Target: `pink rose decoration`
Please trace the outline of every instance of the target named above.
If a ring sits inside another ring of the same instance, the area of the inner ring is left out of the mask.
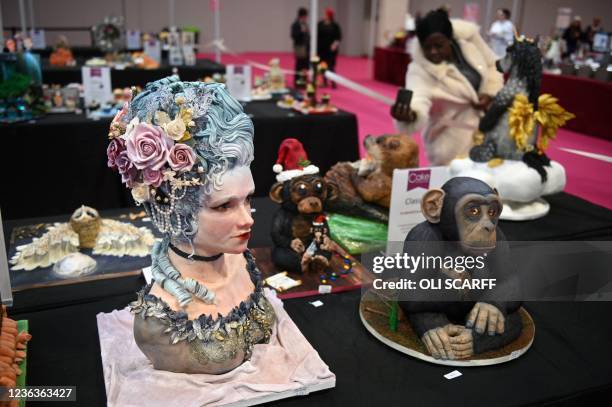
[[[116,163],[117,157],[121,152],[125,150],[125,141],[120,138],[113,138],[110,142],[107,148],[107,154],[108,160],[107,164],[109,168],[116,169],[118,164]]]
[[[127,150],[129,158],[137,169],[143,169],[147,168],[157,170],[161,169],[167,160],[173,141],[165,135],[163,131],[160,127],[151,125],[144,123],[139,123],[127,137]]]
[[[130,160],[128,154],[129,153],[125,150],[119,153],[116,158],[115,161],[117,168],[122,177],[122,182],[124,182],[128,187],[132,187],[137,176],[138,171]]]
[[[170,149],[168,161],[171,168],[175,171],[190,171],[195,162],[196,157],[191,147],[185,144],[181,143],[177,143]]]
[[[146,184],[151,185],[155,187],[159,187],[161,184],[163,180],[163,175],[161,171],[148,168],[143,169],[143,179]]]

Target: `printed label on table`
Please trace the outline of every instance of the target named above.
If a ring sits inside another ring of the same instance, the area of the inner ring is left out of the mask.
[[[150,39],[144,42],[144,53],[151,58],[157,62],[161,64],[161,45],[160,41],[154,39]]]
[[[448,167],[425,167],[418,168],[394,170],[393,174],[391,203],[389,212],[388,233],[387,242],[403,242],[411,229],[419,223],[425,220],[421,210],[421,199],[427,190],[431,188],[439,188],[448,180],[450,176]],[[392,255],[392,248],[387,246],[387,255]]]
[[[128,50],[137,50],[142,48],[141,41],[141,34],[140,30],[127,30],[126,33],[126,46]]]
[[[102,104],[114,101],[113,98],[111,83],[111,73],[109,67],[82,67],[82,76],[85,102],[86,106],[90,106],[95,103]]]
[[[453,379],[457,377],[462,376],[462,373],[456,370],[453,371],[449,373],[444,375],[445,378],[451,380],[449,379]]]
[[[32,43],[32,49],[45,49],[46,47],[46,42],[45,31],[42,29],[32,29],[34,30],[30,30],[30,35]]]
[[[252,84],[251,67],[250,65],[233,65],[231,64],[226,66],[226,85],[231,95],[239,101],[251,101],[251,88]]]

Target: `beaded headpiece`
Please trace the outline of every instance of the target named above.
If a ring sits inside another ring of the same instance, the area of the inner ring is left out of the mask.
[[[195,82],[181,82],[176,75],[148,84],[142,92],[134,94],[112,121],[109,133],[110,143],[107,150],[108,166],[118,171],[136,202],[145,206],[159,231],[172,237],[188,239],[197,231],[197,213],[201,204],[201,196],[221,187],[221,175],[236,165],[249,165],[253,158],[253,126],[251,121],[244,113],[240,104],[231,97],[223,84]]]

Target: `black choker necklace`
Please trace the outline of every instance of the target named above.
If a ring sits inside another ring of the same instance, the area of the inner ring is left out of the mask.
[[[169,248],[173,250],[179,256],[189,260],[194,260],[198,261],[211,262],[216,260],[223,256],[223,252],[212,256],[204,256],[193,254],[193,255],[185,252],[181,250],[176,247],[171,243],[169,243]]]

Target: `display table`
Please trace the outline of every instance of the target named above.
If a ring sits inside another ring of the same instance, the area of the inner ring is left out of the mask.
[[[421,406],[437,406],[455,403],[477,406],[510,406],[563,400],[571,405],[595,405],[596,396],[610,395],[612,388],[612,348],[608,345],[612,339],[612,324],[604,323],[612,311],[612,302],[572,303],[531,303],[526,305],[536,324],[535,341],[530,350],[521,358],[501,366],[459,369],[464,375],[451,381],[442,377],[454,369],[426,363],[396,352],[378,341],[365,330],[358,318],[360,291],[353,292],[285,301],[285,307],[293,320],[324,361],[337,376],[337,384],[335,389],[278,402],[274,405],[295,406],[360,406],[417,404]],[[135,294],[123,294],[83,303],[26,313],[11,313],[13,319],[28,319],[33,337],[29,344],[27,382],[31,386],[77,385],[77,406],[105,406],[106,400],[95,314],[121,308],[135,298]],[[316,309],[309,303],[319,298],[325,305]]]
[[[119,87],[139,86],[143,87],[149,82],[157,80],[173,74],[173,67],[163,63],[159,68],[146,70],[137,68],[127,68],[122,70],[112,69],[111,74],[112,88]],[[42,79],[44,84],[58,84],[65,85],[71,83],[82,83],[81,66],[71,67],[53,67],[43,63],[42,70]],[[204,77],[211,76],[216,73],[225,73],[225,66],[210,60],[204,59],[198,59],[195,66],[177,66],[178,74],[183,81],[194,81],[203,79]]]
[[[119,175],[108,168],[106,152],[110,119],[96,121],[90,120],[81,115],[62,114],[47,116],[33,123],[22,123],[0,126],[5,144],[1,151],[0,168],[5,175],[0,203],[3,219],[11,219],[63,214],[84,204],[100,209],[128,207],[134,205],[129,192],[121,183]],[[332,115],[319,115],[307,116],[277,107],[273,101],[246,103],[245,111],[252,116],[255,129],[255,159],[251,167],[256,184],[256,196],[266,196],[275,180],[272,168],[277,158],[278,147],[284,138],[294,137],[302,142],[312,161],[324,172],[338,161],[351,161],[359,158],[358,147],[357,118],[354,114],[342,111]],[[17,167],[19,163],[33,167],[26,171]],[[27,144],[28,157],[22,157],[21,152]]]
[[[541,88],[541,93],[549,93],[559,99],[559,103],[567,110],[575,115],[574,119],[568,121],[564,128],[584,134],[612,140],[612,134],[609,123],[612,116],[612,82],[605,82],[593,79],[570,76],[543,74]]]
[[[404,87],[408,65],[412,60],[409,54],[402,49],[389,47],[375,47],[374,60],[374,79],[380,81]]]

